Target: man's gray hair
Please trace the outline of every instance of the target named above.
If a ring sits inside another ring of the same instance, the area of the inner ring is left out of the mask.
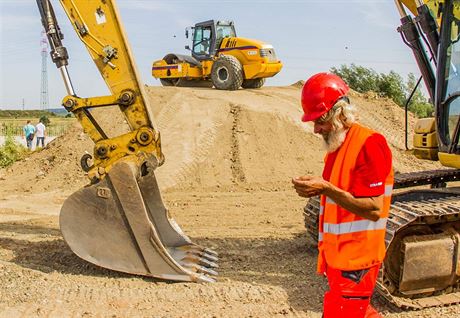
[[[320,117],[320,120],[325,122],[330,121],[335,129],[343,127],[346,129],[350,128],[357,120],[357,116],[356,107],[352,104],[350,104],[346,99],[340,99],[333,107],[330,111]]]

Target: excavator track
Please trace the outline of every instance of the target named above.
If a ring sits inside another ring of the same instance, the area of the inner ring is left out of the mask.
[[[432,185],[432,187],[437,187],[441,186],[447,182],[460,181],[460,169],[441,169],[437,170],[433,170],[416,172],[408,173],[395,173],[394,189],[399,189],[416,186],[427,185]]]
[[[387,223],[387,232],[385,238],[387,249],[387,255],[381,268],[376,289],[382,296],[400,308],[416,309],[460,303],[460,187],[413,190],[410,189],[393,195],[390,216]],[[415,186],[430,184],[434,187],[445,184],[445,182],[459,180],[460,170],[437,170],[403,174],[396,174],[394,188],[399,189]],[[305,219],[305,224],[310,242],[317,245],[318,214],[320,202],[318,196],[310,199],[304,209]]]

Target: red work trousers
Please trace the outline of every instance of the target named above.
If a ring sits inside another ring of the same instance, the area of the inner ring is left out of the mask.
[[[371,306],[370,301],[376,282],[380,264],[362,271],[344,271],[327,267],[326,274],[329,284],[330,290],[326,292],[324,296],[323,313],[323,318],[379,318],[381,317],[375,309]]]

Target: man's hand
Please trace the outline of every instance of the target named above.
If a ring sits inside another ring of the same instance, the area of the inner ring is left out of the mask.
[[[315,176],[302,176],[298,177],[294,177],[292,180],[295,189],[299,196],[308,198],[322,194],[330,188],[330,183],[325,180],[321,177]]]
[[[337,187],[320,177],[316,176],[302,176],[293,178],[292,181],[295,189],[299,196],[307,198],[319,195],[326,195],[343,208],[361,217],[374,221],[378,220],[383,207],[383,201],[384,195],[376,197],[371,197],[355,198],[352,194]]]

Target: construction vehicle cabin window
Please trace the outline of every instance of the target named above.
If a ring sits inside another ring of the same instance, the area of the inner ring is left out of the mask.
[[[235,37],[236,35],[232,26],[228,25],[224,25],[218,24],[216,28],[216,49],[219,49],[222,41],[225,38],[231,37]]]
[[[193,48],[193,52],[198,55],[208,55],[210,54],[210,50],[211,38],[212,30],[210,26],[206,26],[204,27],[198,27],[196,28],[194,33]]]
[[[218,25],[217,28],[216,35],[217,39],[222,39],[228,37],[234,37],[236,36],[233,28],[229,25]]]
[[[451,43],[448,49],[446,68],[446,92],[444,97],[445,99],[456,93],[458,94],[460,90],[460,21],[454,18],[451,24],[450,37]],[[448,128],[450,140],[453,139],[455,129],[460,116],[460,98],[457,97],[450,102],[448,106]]]

